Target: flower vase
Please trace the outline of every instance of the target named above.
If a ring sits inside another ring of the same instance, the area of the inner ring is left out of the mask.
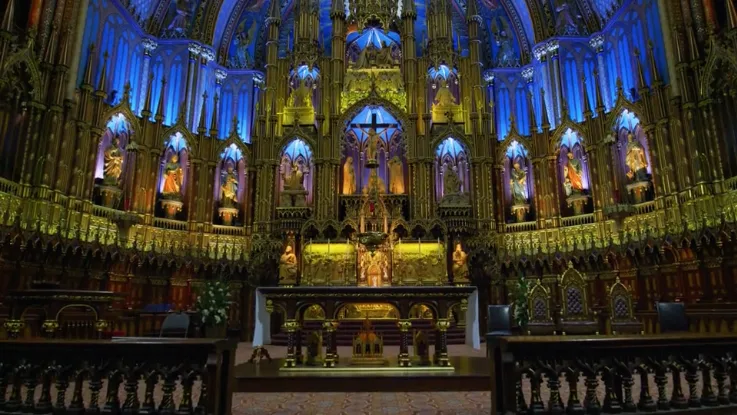
[[[227,338],[227,327],[224,323],[212,326],[205,326],[205,332],[206,338],[212,338],[216,339],[221,338]]]

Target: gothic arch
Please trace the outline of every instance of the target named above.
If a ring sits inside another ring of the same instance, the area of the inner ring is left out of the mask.
[[[503,164],[506,157],[506,153],[508,148],[514,140],[516,141],[531,153],[532,151],[532,141],[527,137],[520,135],[517,131],[515,126],[506,136],[503,141],[499,142],[497,150],[497,161],[499,164]]]
[[[11,69],[16,66],[21,67],[25,66],[25,72],[29,77],[28,81],[31,89],[31,91],[27,91],[34,102],[42,102],[41,76],[32,52],[27,46],[10,57],[4,62],[1,72],[2,77],[8,79]]]
[[[192,135],[187,128],[183,127],[178,121],[175,125],[164,131],[161,137],[162,140],[159,147],[165,147],[170,137],[174,136],[176,133],[180,133],[185,139],[187,144],[186,148],[191,155],[194,156],[198,147],[198,141],[196,140],[196,136]]]
[[[618,100],[615,106],[607,115],[605,124],[606,128],[606,132],[617,130],[617,123],[624,110],[634,113],[640,121],[641,126],[644,128],[649,122],[646,111],[637,103],[628,101],[624,96],[622,100]]]
[[[133,113],[128,105],[124,103],[126,101],[122,100],[119,104],[105,112],[102,117],[100,121],[104,124],[99,128],[105,129],[107,124],[113,116],[119,114],[123,115],[130,126],[130,131],[129,135],[132,136],[136,133],[140,132],[138,119]]]
[[[300,131],[294,131],[287,134],[283,135],[276,145],[278,151],[277,156],[278,154],[279,158],[293,140],[299,139],[305,142],[310,148],[313,153],[313,156],[316,149],[316,145],[315,140],[307,135]]]
[[[567,131],[569,129],[576,133],[582,146],[586,151],[586,147],[590,145],[590,143],[587,135],[587,131],[584,125],[575,123],[569,119],[565,119],[555,130],[555,131],[551,133],[549,145],[549,155],[557,154],[560,149],[560,139]]]
[[[219,146],[217,147],[214,155],[218,156],[228,147],[234,144],[242,153],[243,157],[248,161],[252,160],[251,159],[251,152],[250,147],[246,146],[243,142],[235,137],[232,136],[221,142]]]
[[[726,50],[713,40],[710,43],[711,49],[706,64],[702,73],[704,75],[701,80],[698,91],[700,99],[704,99],[712,95],[713,89],[712,85],[715,80],[715,72],[717,72],[719,68],[719,62],[737,72],[737,59],[732,51]]]
[[[470,162],[471,154],[470,149],[473,148],[469,145],[470,141],[467,139],[466,135],[457,130],[458,134],[453,133],[457,131],[444,131],[444,132],[432,138],[430,145],[430,150],[434,153],[438,146],[446,140],[446,139],[451,138],[459,142],[464,148],[468,155]]]
[[[387,100],[378,96],[372,91],[369,96],[358,101],[345,110],[342,116],[338,121],[338,125],[343,126],[344,130],[349,124],[365,107],[376,106],[382,106],[388,111],[397,119],[402,135],[406,132],[406,127],[409,123],[405,112],[398,107]]]

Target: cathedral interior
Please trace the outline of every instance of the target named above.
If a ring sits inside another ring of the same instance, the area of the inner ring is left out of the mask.
[[[520,280],[529,280],[558,307],[563,274],[573,269],[581,278],[587,307],[603,309],[614,286],[631,292],[637,313],[649,317],[657,300],[693,304],[737,301],[737,50],[737,8],[734,0],[33,0],[3,0],[0,30],[0,237],[0,295],[46,281],[67,289],[112,291],[125,294],[114,306],[131,311],[162,303],[184,311],[193,307],[198,287],[213,279],[227,280],[237,305],[230,310],[230,326],[251,336],[256,287],[276,286],[422,287],[469,286],[478,288],[480,304],[508,304]],[[376,306],[370,312],[393,312]]]

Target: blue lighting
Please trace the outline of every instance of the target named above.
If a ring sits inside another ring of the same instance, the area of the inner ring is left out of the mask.
[[[618,130],[623,128],[629,131],[634,131],[635,127],[640,123],[640,121],[636,114],[626,109],[624,109],[619,118]]]
[[[240,149],[235,144],[231,144],[226,148],[221,155],[221,160],[231,160],[236,163],[242,159],[242,153]]]
[[[515,160],[519,158],[523,158],[526,159],[528,155],[528,152],[526,148],[515,140],[514,140],[508,145],[506,153],[506,157],[512,160]]]
[[[180,132],[177,132],[170,137],[167,144],[167,148],[171,149],[173,153],[178,154],[183,150],[187,150],[187,144],[186,140]]]
[[[295,161],[301,158],[308,160],[311,158],[311,149],[307,143],[300,139],[294,139],[288,144],[283,153],[283,155],[289,157],[291,161]]]
[[[434,66],[430,68],[428,74],[433,79],[441,78],[447,81],[451,74],[455,76],[457,70],[449,68],[446,64],[442,64],[436,69]]]
[[[396,118],[384,108],[380,106],[367,106],[356,115],[351,122],[351,127],[347,130],[352,132],[357,138],[360,143],[364,142],[368,136],[363,130],[368,130],[372,126],[374,119],[379,127],[374,129],[387,144],[398,130],[399,124]]]
[[[568,128],[561,138],[560,142],[560,146],[564,146],[569,149],[573,149],[577,144],[581,144],[580,138],[576,132],[569,128]]]
[[[383,29],[375,28],[366,28],[359,34],[355,29],[347,34],[347,45],[354,43],[362,50],[370,43],[375,47],[381,49],[385,44],[391,47],[393,45],[399,46],[400,41],[400,37],[398,33],[392,31],[385,33]]]
[[[448,137],[439,144],[436,150],[436,154],[439,158],[443,158],[449,156],[454,159],[455,159],[460,155],[465,153],[462,143],[452,137]]]

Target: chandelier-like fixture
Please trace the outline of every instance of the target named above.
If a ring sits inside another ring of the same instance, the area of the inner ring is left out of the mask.
[[[398,0],[348,0],[349,11],[351,22],[355,23],[360,33],[366,25],[375,25],[378,21],[384,29],[385,33],[389,31],[390,24],[393,22],[398,12]]]

